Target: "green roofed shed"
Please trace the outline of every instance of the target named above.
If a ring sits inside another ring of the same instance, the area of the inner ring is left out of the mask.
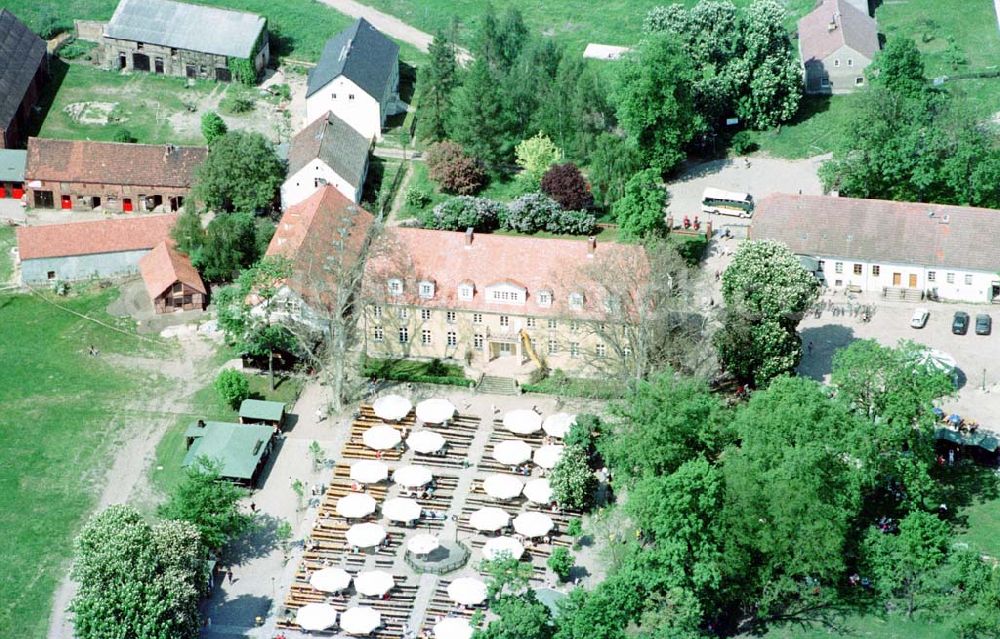
[[[936,439],[943,440],[966,446],[977,446],[988,452],[996,452],[1000,445],[1000,440],[992,434],[984,433],[974,433],[964,434],[948,428],[941,427],[936,430]]]
[[[284,416],[285,404],[278,402],[250,399],[247,399],[242,402],[239,410],[240,422],[244,424],[264,423],[274,426],[280,426]]]
[[[188,450],[182,465],[186,467],[192,465],[197,458],[203,456],[221,462],[220,475],[224,478],[253,484],[270,451],[274,431],[272,426],[215,422],[203,422],[199,421],[189,426],[185,434]]]

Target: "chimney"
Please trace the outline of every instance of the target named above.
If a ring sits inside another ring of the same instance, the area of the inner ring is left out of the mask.
[[[465,247],[468,248],[472,246],[474,235],[474,227],[468,227],[465,232]]]
[[[169,157],[171,153],[175,150],[175,147],[171,144],[166,144],[165,147],[164,157],[164,161],[166,161]]]
[[[594,256],[596,249],[596,236],[589,236],[587,241],[588,245],[588,257],[592,258]]]
[[[834,31],[837,27],[837,15],[836,13],[831,17],[831,21],[827,24],[828,32]]]

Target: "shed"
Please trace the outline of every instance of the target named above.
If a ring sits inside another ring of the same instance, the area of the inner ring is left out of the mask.
[[[285,408],[285,404],[280,402],[268,401],[252,399],[247,399],[242,402],[239,410],[240,424],[264,424],[275,427],[280,428],[283,422]]]
[[[207,302],[207,289],[202,279],[188,257],[178,252],[166,240],[158,244],[147,254],[139,260],[139,269],[156,313],[161,313],[185,310],[203,310]]]
[[[187,467],[192,465],[198,457],[204,457],[221,462],[220,473],[222,478],[251,485],[255,484],[260,472],[271,450],[274,429],[265,425],[250,425],[220,422],[205,422],[200,420],[189,426],[185,434],[187,450],[182,466]]]
[[[27,155],[27,151],[15,149],[0,149],[0,198],[8,198],[21,199],[24,194],[24,173]]]

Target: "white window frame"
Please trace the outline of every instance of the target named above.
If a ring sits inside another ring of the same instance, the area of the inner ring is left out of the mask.
[[[936,271],[928,271],[927,274],[927,281],[930,282],[935,282],[936,280]]]
[[[453,331],[447,331],[447,346],[452,347],[457,346],[457,332]]]
[[[546,307],[551,307],[552,301],[552,292],[548,290],[543,290],[538,292],[538,302],[539,306]]]
[[[429,321],[431,318],[431,309],[422,308],[420,311],[420,316],[422,321]]]
[[[477,350],[482,350],[484,345],[484,335],[476,333],[473,337],[473,348]]]
[[[510,319],[508,315],[500,315],[499,318],[499,325],[503,327],[507,327],[510,323]]]
[[[478,324],[482,324],[483,322],[483,315],[480,313],[474,313],[473,316],[473,323]]]
[[[427,299],[432,299],[435,294],[435,285],[434,281],[425,280],[418,282],[418,292],[420,298]]]
[[[840,274],[844,273],[843,272],[843,262],[835,262],[835,273]]]
[[[955,273],[953,272],[948,272],[946,275],[946,280],[948,284],[953,284],[955,281]]]
[[[549,339],[547,343],[547,355],[554,355],[558,353],[558,341],[554,339]]]
[[[459,299],[466,301],[471,301],[474,296],[474,286],[470,284],[461,284],[458,288]]]
[[[451,324],[455,324],[457,320],[457,315],[455,311],[446,311],[446,323]]]
[[[384,342],[384,330],[382,326],[374,326],[373,329],[373,341],[380,343]]]
[[[430,329],[422,329],[421,334],[421,345],[428,346],[432,344],[432,334]]]
[[[601,359],[605,358],[607,351],[605,343],[598,343],[595,347],[595,354],[596,358]]]
[[[569,346],[570,358],[578,358],[580,354],[580,350],[579,346],[580,346],[578,342],[570,342]]]
[[[973,283],[973,275],[967,273],[964,277],[964,281],[965,285],[972,285]]]
[[[387,282],[387,289],[390,295],[397,296],[401,295],[403,292],[403,283],[401,279],[397,278],[390,278]]]
[[[547,322],[547,328],[550,330],[555,330],[557,327],[557,320],[555,319],[548,319]]]
[[[402,326],[398,330],[398,338],[400,344],[407,344],[409,341],[409,334],[408,327]]]
[[[529,317],[527,318],[526,319],[526,327],[529,328],[536,328],[536,319],[533,317]]]
[[[580,310],[583,308],[585,301],[584,294],[581,292],[574,292],[569,294],[569,307],[574,310]]]

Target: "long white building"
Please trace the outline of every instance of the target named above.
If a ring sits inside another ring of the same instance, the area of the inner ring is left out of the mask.
[[[782,242],[814,268],[817,276],[828,286],[836,289],[851,288],[893,296],[911,297],[917,294],[933,299],[983,303],[1000,302],[1000,210],[946,205],[817,196],[773,194],[758,201],[749,235],[751,239],[768,239]]]

